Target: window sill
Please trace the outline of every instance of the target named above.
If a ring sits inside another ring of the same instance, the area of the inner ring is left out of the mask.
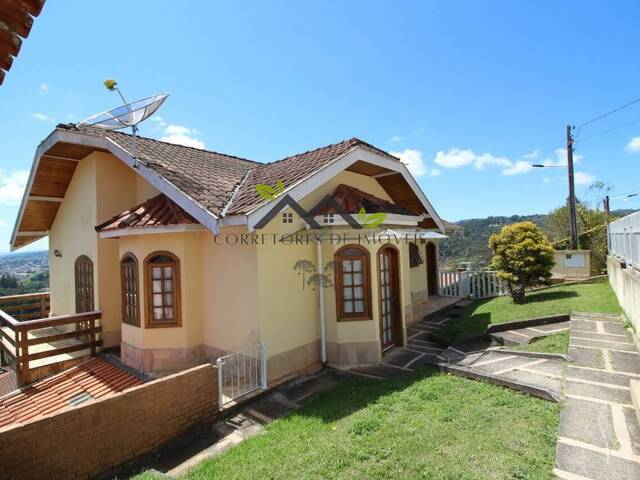
[[[360,316],[356,317],[346,317],[338,318],[338,320],[337,320],[339,323],[357,321],[372,321],[373,319],[369,316]]]
[[[146,329],[167,328],[179,328],[183,327],[181,323],[165,323],[161,324],[146,324],[145,327]]]

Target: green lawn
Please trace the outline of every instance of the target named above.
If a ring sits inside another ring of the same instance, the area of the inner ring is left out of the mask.
[[[575,311],[610,313],[623,313],[615,296],[606,278],[596,282],[554,287],[536,292],[526,294],[527,302],[523,305],[515,305],[510,297],[500,297],[476,302],[460,310],[460,317],[450,322],[441,330],[440,334],[450,339],[455,339],[483,333],[489,324],[498,324],[510,321],[546,316],[556,314],[568,314]]]
[[[186,479],[365,479],[428,479],[432,480],[511,479],[552,479],[560,406],[495,386],[440,373],[427,367],[406,378],[381,381],[357,378],[346,380],[291,415],[269,424],[263,434],[245,441],[222,456],[205,461],[187,474]],[[154,478],[148,473],[137,480]]]
[[[534,352],[551,353],[567,354],[569,345],[570,336],[569,331],[565,331],[537,339],[528,344],[512,347],[507,347],[510,349],[520,351]]]

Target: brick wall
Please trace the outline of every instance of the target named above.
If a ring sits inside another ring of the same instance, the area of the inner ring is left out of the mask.
[[[0,478],[4,480],[72,479],[94,476],[156,449],[173,438],[198,428],[213,421],[218,414],[217,371],[215,366],[206,364],[134,388],[106,399],[90,402],[32,422],[0,428]]]

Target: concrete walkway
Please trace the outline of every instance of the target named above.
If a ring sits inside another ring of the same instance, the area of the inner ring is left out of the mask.
[[[629,383],[633,379],[640,379],[640,355],[630,335],[624,328],[619,317],[597,314],[573,314],[571,320],[571,336],[569,352],[574,361],[568,365],[564,391],[566,402],[561,416],[554,474],[560,479],[573,480],[640,480],[640,426],[634,409],[631,403]]]

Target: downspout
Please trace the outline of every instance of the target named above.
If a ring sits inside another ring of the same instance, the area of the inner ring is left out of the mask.
[[[320,326],[321,348],[321,360],[323,364],[327,364],[327,347],[326,338],[325,315],[325,306],[324,283],[323,258],[322,253],[322,244],[321,240],[318,240],[316,245],[317,255],[317,262],[318,266],[317,269],[319,277],[319,308]]]

